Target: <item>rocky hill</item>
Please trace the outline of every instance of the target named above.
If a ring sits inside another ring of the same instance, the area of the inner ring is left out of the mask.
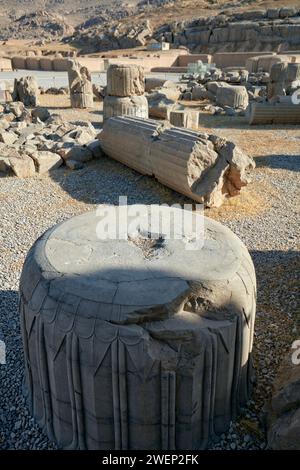
[[[195,52],[254,50],[300,49],[300,33],[299,0],[140,0],[86,0],[83,7],[81,0],[0,0],[1,11],[0,20],[0,39],[41,39],[50,42],[54,40],[70,43],[85,53],[99,52],[115,49],[124,49],[145,46],[149,40],[168,41],[175,47],[184,46]]]
[[[297,8],[293,6],[270,8],[235,9],[227,8],[218,11],[206,10],[203,14],[169,22],[161,22],[165,18],[163,14],[160,21],[156,18],[152,18],[150,14],[146,15],[139,14],[139,20],[135,17],[127,17],[122,21],[110,21],[88,27],[78,26],[73,34],[72,39],[80,49],[86,52],[92,52],[116,49],[124,49],[146,45],[149,40],[164,41],[171,43],[173,48],[186,47],[192,51],[206,53],[229,51],[260,51],[295,50],[300,49],[300,4]],[[176,17],[174,9],[172,17]]]

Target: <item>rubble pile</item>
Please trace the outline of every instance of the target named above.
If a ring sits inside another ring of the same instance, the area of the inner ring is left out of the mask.
[[[0,176],[13,175],[20,177],[29,177],[37,174],[42,174],[64,165],[71,169],[79,169],[83,167],[84,163],[101,155],[100,142],[96,140],[97,132],[90,122],[82,121],[73,123],[64,121],[60,116],[55,114],[51,115],[47,109],[40,106],[29,111],[22,102],[13,102],[2,107],[0,115],[0,147],[1,151],[0,162]]]

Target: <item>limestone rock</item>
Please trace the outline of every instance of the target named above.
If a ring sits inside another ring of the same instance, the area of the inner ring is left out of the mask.
[[[221,205],[226,198],[238,195],[241,189],[248,181],[248,174],[255,166],[253,159],[244,154],[235,144],[219,138],[192,131],[160,124],[155,121],[124,117],[116,117],[107,121],[100,136],[100,140],[103,151],[109,156],[144,174],[152,175],[159,181],[169,187],[209,207]],[[127,147],[123,145],[126,139]]]
[[[294,104],[290,101],[289,102],[261,103],[254,103],[251,105],[249,117],[249,124],[263,124],[300,124],[300,104]]]
[[[43,107],[37,107],[31,111],[31,114],[34,120],[40,119],[40,120],[44,122],[45,121],[50,117],[50,113],[47,108]]]
[[[204,449],[211,437],[219,436],[226,430],[250,397],[252,376],[251,357],[255,315],[256,285],[254,266],[245,246],[227,227],[193,212],[174,208],[157,206],[126,206],[116,209],[116,220],[123,220],[121,212],[139,216],[140,234],[131,232],[121,222],[122,239],[101,239],[99,210],[82,214],[52,228],[39,238],[27,256],[20,280],[20,310],[25,361],[25,387],[31,412],[50,438],[64,449],[150,449],[157,450]],[[199,245],[188,250],[190,226],[182,233],[182,226],[174,224],[176,237],[169,237],[163,229],[151,235],[149,217],[154,208],[162,220],[182,220],[184,215],[192,218],[191,226],[198,226]]]
[[[273,450],[300,450],[300,368],[298,364],[293,364],[291,360],[291,352],[284,360],[274,384],[272,398],[268,408],[267,420],[268,436],[268,447]]]
[[[37,152],[34,152],[30,154],[31,158],[33,159],[38,173],[41,174],[47,173],[49,171],[57,168],[61,166],[63,162],[62,158],[56,153],[51,152],[47,151],[41,151]]]
[[[207,98],[207,92],[206,88],[202,85],[196,85],[198,86],[193,87],[192,92],[192,100],[196,100],[194,101],[205,99]]]
[[[228,106],[234,108],[246,109],[248,107],[249,101],[247,90],[244,86],[227,86],[218,88],[216,95],[216,101],[218,105],[224,106]]]
[[[12,170],[14,174],[18,177],[23,178],[30,177],[35,175],[35,166],[33,161],[28,155],[24,154],[20,154],[19,156],[10,157],[9,159],[9,163]]]
[[[93,158],[99,158],[103,156],[102,147],[101,149],[101,144],[98,139],[92,141],[87,144],[87,148],[92,152],[93,156]]]
[[[149,107],[149,116],[152,117],[164,119],[170,119],[170,113],[172,110],[181,109],[181,107],[176,104],[174,100],[169,99],[163,94],[156,92],[147,96]]]
[[[0,129],[2,130],[6,130],[10,127],[10,123],[4,118],[1,118],[0,121]]]
[[[71,169],[72,170],[78,170],[83,168],[83,162],[75,160],[69,159],[67,161],[66,159],[66,164],[67,168]]]
[[[171,111],[170,114],[170,123],[175,126],[178,127],[183,127],[187,128],[196,129],[198,128],[199,116],[199,112],[195,111],[177,110],[179,111]]]
[[[9,112],[13,113],[15,117],[20,118],[24,112],[25,108],[24,103],[20,101],[16,101],[16,102],[9,103],[6,107],[6,111]]]
[[[14,82],[14,90],[12,95],[13,101],[21,101],[26,106],[37,106],[38,104],[39,88],[35,77],[31,76],[26,76],[28,77],[23,77],[19,79],[16,78]]]
[[[58,151],[58,152],[65,161],[68,160],[72,160],[77,161],[83,163],[88,161],[92,159],[93,157],[92,151],[89,148],[85,147],[78,146],[74,145],[76,146],[71,146],[68,150],[64,155]]]
[[[8,145],[12,145],[17,139],[18,138],[16,134],[12,131],[9,131],[3,130],[1,131],[0,132],[0,142],[2,142]]]

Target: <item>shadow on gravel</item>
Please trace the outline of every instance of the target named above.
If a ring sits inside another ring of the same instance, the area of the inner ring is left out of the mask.
[[[291,171],[300,172],[300,154],[298,155],[267,155],[255,158],[255,162],[258,167],[267,167],[273,169],[283,169]]]

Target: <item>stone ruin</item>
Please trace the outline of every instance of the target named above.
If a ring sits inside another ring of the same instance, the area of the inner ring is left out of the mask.
[[[161,231],[152,236],[148,216],[155,209],[163,212],[157,216],[169,221],[184,217],[182,209],[157,206],[123,206],[115,208],[118,220],[124,220],[124,210],[135,216],[140,213],[138,220],[140,231],[135,233],[128,232],[128,224],[119,227],[125,238],[100,240],[98,235],[99,212],[87,212],[48,230],[32,247],[24,264],[20,284],[20,311],[25,363],[25,380],[28,402],[33,416],[51,439],[64,449],[164,449],[204,449],[211,438],[219,436],[229,428],[230,423],[249,399],[253,377],[251,356],[256,306],[256,283],[254,267],[246,247],[230,230],[219,223],[188,210],[192,226],[182,233],[182,224],[172,223],[174,238]],[[191,227],[202,227],[204,233],[193,241]],[[187,244],[195,243],[194,249],[185,249]],[[78,252],[87,253],[78,261]]]
[[[250,111],[249,124],[300,124],[300,63],[292,63],[280,62],[272,65],[270,73],[270,78],[267,84],[267,102],[253,104]],[[299,89],[296,103],[292,99],[292,95]]]
[[[121,65],[111,64],[107,71],[107,93],[104,99],[103,106],[103,119],[104,121],[113,116],[123,116],[123,115],[140,117],[141,118],[148,118],[149,115],[148,104],[145,94],[145,84],[144,73],[142,67],[134,65],[129,65],[125,64]]]
[[[99,135],[101,146],[104,153],[143,174],[153,176],[161,183],[198,202],[203,203],[208,207],[216,207],[221,205],[226,198],[239,194],[242,187],[248,183],[250,171],[255,167],[253,159],[245,154],[233,143],[219,137],[201,132],[172,127],[166,124],[155,121],[122,116],[111,118],[105,122],[103,130]]]
[[[78,108],[82,109],[87,108],[94,108],[93,96],[94,94],[92,85],[91,76],[87,68],[80,65],[77,61],[73,60],[69,60],[68,75],[70,93],[71,107],[74,108]]]

